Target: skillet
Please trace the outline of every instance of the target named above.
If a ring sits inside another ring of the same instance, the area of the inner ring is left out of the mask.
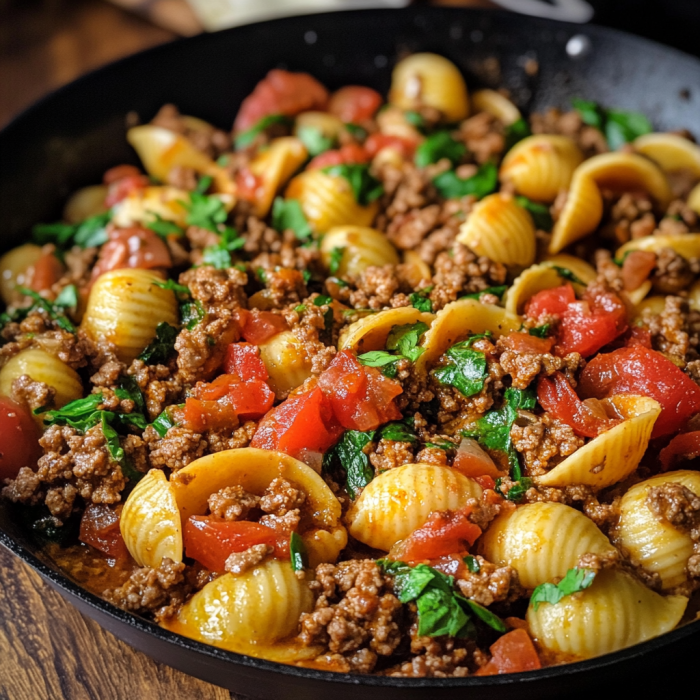
[[[47,97],[22,114],[0,133],[0,252],[22,243],[33,223],[58,219],[64,198],[76,188],[99,181],[105,169],[122,162],[137,162],[125,139],[127,113],[135,112],[147,122],[164,102],[175,102],[184,114],[193,114],[228,129],[241,101],[271,67],[309,71],[331,89],[350,83],[366,84],[386,94],[396,58],[413,51],[434,51],[447,56],[463,70],[470,86],[508,87],[517,105],[529,113],[550,106],[568,107],[572,97],[582,96],[608,105],[645,112],[659,130],[687,128],[700,135],[700,61],[672,49],[610,29],[560,23],[491,11],[416,7],[398,11],[376,10],[324,14],[270,21],[179,41],[128,58],[86,76]],[[649,642],[596,659],[524,674],[467,679],[405,679],[337,674],[285,666],[224,651],[177,636],[144,619],[119,610],[73,583],[42,555],[39,547],[20,526],[4,501],[0,505],[0,542],[31,566],[79,610],[134,647],[156,659],[202,679],[252,697],[319,700],[332,694],[335,700],[366,699],[531,698],[591,696],[623,681],[626,695],[639,689],[647,695],[657,686],[667,692],[690,680],[694,648],[700,639],[700,622],[695,622]],[[539,62],[539,72],[529,76],[523,68],[530,58]]]

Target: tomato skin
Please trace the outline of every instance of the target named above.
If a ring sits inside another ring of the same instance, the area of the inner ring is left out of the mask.
[[[63,275],[64,267],[58,259],[53,253],[46,253],[41,256],[34,265],[34,269],[29,286],[33,291],[39,292],[50,289],[54,284],[60,280]]]
[[[578,435],[588,437],[595,437],[602,432],[611,428],[621,421],[614,419],[604,418],[595,413],[580,399],[563,374],[557,371],[550,377],[540,376],[537,385],[537,393],[538,401],[546,411],[572,428]]]
[[[533,336],[528,333],[514,332],[503,338],[503,342],[506,347],[520,353],[525,353],[546,354],[550,352],[554,343],[554,338],[541,338]]]
[[[237,189],[237,193],[239,197],[248,201],[255,202],[258,196],[258,193],[263,184],[263,178],[251,172],[247,167],[242,167],[236,175],[235,180]]]
[[[35,468],[38,460],[44,452],[38,442],[41,436],[41,432],[32,417],[24,407],[7,397],[0,397],[0,479],[15,478],[22,467]]]
[[[363,164],[369,162],[369,156],[363,147],[357,144],[354,143],[343,146],[336,150],[330,150],[320,154],[312,159],[307,166],[306,170],[320,169],[343,164]]]
[[[243,313],[239,310],[238,314],[239,322],[242,327],[242,335],[244,340],[254,345],[261,345],[277,334],[288,329],[287,323],[282,316],[266,311],[261,311],[257,309]]]
[[[120,531],[120,514],[108,505],[90,503],[86,508],[81,519],[79,535],[80,541],[93,547],[112,559],[122,560],[128,558],[129,554]]]
[[[700,431],[692,431],[692,432],[680,434],[674,437],[666,447],[661,450],[659,456],[663,471],[667,471],[678,461],[682,459],[687,460],[694,459],[700,456]]]
[[[531,639],[525,629],[515,629],[499,638],[490,648],[492,658],[488,663],[477,671],[475,675],[484,676],[527,671],[541,668],[541,662]]]
[[[364,144],[365,150],[369,156],[373,158],[378,153],[385,148],[392,148],[398,151],[402,158],[407,159],[412,158],[418,142],[396,136],[378,133],[374,133],[369,136]]]
[[[625,291],[632,291],[637,289],[646,281],[656,265],[657,259],[655,253],[648,251],[643,251],[639,250],[630,252],[626,255],[622,265],[621,275],[623,283],[623,287]]]
[[[244,99],[234,122],[234,132],[240,132],[249,129],[265,116],[276,114],[292,116],[308,110],[325,110],[330,95],[323,85],[307,73],[294,73],[278,69],[269,71],[266,77],[257,84],[252,93]]]
[[[143,175],[137,166],[126,164],[115,166],[106,171],[103,176],[103,183],[106,185],[111,185],[118,181],[128,177],[134,177]]]
[[[562,286],[541,291],[534,295],[527,303],[525,309],[526,316],[535,319],[539,318],[543,315],[560,315],[566,312],[570,304],[576,301],[575,293],[572,285],[568,283]]]
[[[601,399],[623,393],[647,396],[661,403],[662,411],[654,426],[651,437],[655,438],[679,432],[692,415],[700,410],[700,388],[674,364],[660,353],[640,345],[636,345],[597,356],[591,360],[582,372],[578,388],[581,396]]]
[[[372,118],[384,101],[382,97],[376,90],[363,86],[348,85],[337,90],[331,95],[328,105],[328,111],[345,123],[358,123]]]
[[[108,190],[105,200],[105,206],[109,208],[126,198],[130,194],[135,191],[149,186],[150,182],[147,176],[141,173],[139,169],[131,165],[120,165],[106,171],[103,177],[104,184],[108,186]]]
[[[237,426],[239,421],[237,415],[230,404],[216,400],[203,400],[189,396],[185,402],[183,421],[184,426],[198,433],[203,433],[209,430],[221,430]]]
[[[273,529],[258,523],[243,521],[220,521],[207,516],[190,516],[185,522],[183,535],[186,555],[194,559],[211,572],[221,573],[225,572],[225,563],[230,554],[244,551],[256,544],[268,544],[274,548],[274,557],[289,559],[289,548],[288,537],[283,536]]]
[[[167,246],[155,232],[138,226],[126,228],[112,228],[109,232],[109,241],[102,246],[97,263],[93,269],[92,276],[93,280],[106,272],[117,269],[134,268],[146,269],[161,268],[168,268],[172,266],[172,261]]]
[[[258,379],[264,381],[268,380],[268,373],[263,361],[260,357],[260,351],[257,346],[247,342],[232,343],[228,346],[224,363],[224,371],[228,374],[237,376],[246,381],[250,379]]]
[[[230,391],[228,397],[229,403],[241,422],[259,419],[271,409],[274,403],[275,395],[266,382],[259,379],[251,379],[234,386]]]

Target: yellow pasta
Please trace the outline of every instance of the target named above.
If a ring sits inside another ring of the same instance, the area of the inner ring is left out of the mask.
[[[156,335],[156,328],[162,321],[176,327],[179,323],[178,303],[173,292],[158,286],[159,277],[153,273],[143,269],[121,269],[108,272],[100,276],[92,287],[81,327],[93,339],[102,339],[115,344],[118,358],[125,362],[130,362],[145,348]]]
[[[336,139],[346,127],[339,118],[326,112],[310,111],[301,113],[296,117],[295,122],[294,135],[298,138],[303,129],[313,129],[318,131],[327,138]]]
[[[181,562],[183,554],[183,540],[181,520],[173,488],[166,478],[162,470],[152,468],[136,485],[124,504],[120,519],[120,530],[128,551],[139,565],[157,568],[165,556],[175,562]]]
[[[269,375],[269,384],[278,399],[286,398],[290,391],[299,386],[311,376],[311,359],[304,348],[304,344],[290,331],[284,331],[275,335],[260,346],[260,356],[264,363]]]
[[[544,260],[545,263],[565,268],[569,270],[584,283],[588,284],[596,279],[597,275],[595,268],[584,260],[575,256],[566,254],[558,254],[554,255],[547,255]]]
[[[608,539],[589,518],[579,511],[564,504],[553,502],[541,502],[521,506],[496,518],[480,540],[479,550],[486,559],[500,566],[509,565],[517,569],[521,585],[530,590],[545,582],[564,576],[569,569],[576,566],[580,556],[587,553],[603,555],[616,551]]]
[[[646,450],[654,424],[661,411],[659,403],[647,397],[623,395],[617,395],[601,402],[610,410],[611,414],[622,416],[624,420],[613,428],[601,434],[579,449],[544,475],[534,478],[537,483],[544,486],[564,487],[573,484],[585,484],[597,489],[601,489],[621,481],[635,471]]]
[[[425,106],[438,110],[446,123],[453,123],[466,118],[469,114],[469,98],[466,84],[459,69],[446,58],[433,53],[416,53],[400,61],[393,70],[389,102],[404,110],[418,110]]]
[[[541,291],[559,286],[565,282],[553,266],[544,263],[530,267],[523,271],[514,281],[511,287],[509,287],[504,298],[504,306],[507,311],[514,314],[522,313],[527,302],[536,294]]]
[[[635,308],[635,314],[633,320],[633,322],[643,318],[643,314],[647,310],[654,315],[659,315],[664,311],[665,305],[665,297],[661,296],[654,296],[643,299]],[[692,296],[691,298],[691,305],[692,303]]]
[[[77,190],[67,201],[63,211],[63,217],[68,223],[75,224],[79,223],[89,218],[107,211],[105,200],[108,190],[107,186],[103,185],[92,185]]]
[[[584,159],[583,154],[574,141],[568,137],[544,134],[527,137],[518,143],[505,155],[500,170],[500,180],[513,185],[517,193],[536,201],[553,202],[560,191],[568,188],[574,172]]]
[[[42,247],[32,244],[24,244],[11,250],[0,258],[0,293],[5,304],[11,304],[16,286],[25,286],[30,283],[34,270],[34,265],[42,255]]]
[[[632,144],[637,152],[651,159],[665,172],[671,172],[685,170],[700,178],[700,147],[688,139],[676,134],[668,133],[651,133],[638,137]]]
[[[700,257],[700,234],[694,233],[686,233],[674,235],[651,235],[632,240],[620,247],[616,252],[616,256],[619,259],[628,252],[635,250],[649,251],[657,253],[666,248],[670,248],[679,255],[687,259]]]
[[[420,143],[424,138],[414,126],[408,123],[402,110],[395,106],[388,105],[376,114],[376,120],[380,133],[390,136],[394,136],[405,139],[409,142]],[[390,150],[396,152],[392,147],[385,147],[382,151]]]
[[[480,498],[483,489],[477,483],[449,467],[426,464],[409,464],[391,469],[379,475],[367,485],[346,516],[350,534],[356,539],[374,548],[388,552],[396,542],[404,539],[427,521],[431,511],[456,510],[464,506],[470,498]]]
[[[688,196],[687,203],[690,209],[692,209],[695,213],[700,214],[700,184],[697,184],[692,190]]]
[[[474,92],[471,98],[471,107],[474,112],[486,112],[494,116],[503,124],[507,126],[517,122],[522,116],[519,110],[509,99],[499,92],[491,89],[484,89]]]
[[[421,312],[413,307],[400,307],[395,309],[388,309],[366,317],[355,322],[343,330],[339,339],[339,349],[353,349],[359,354],[367,352],[385,349],[387,339],[393,327],[423,322],[429,325],[435,317],[432,313]]]
[[[486,197],[476,205],[460,228],[457,240],[471,249],[478,255],[483,255],[496,262],[500,262],[506,265],[520,268],[529,266],[534,262],[536,251],[535,228],[531,215],[522,207],[517,204],[513,197],[505,194],[496,193]]]
[[[598,186],[590,176],[575,173],[568,191],[565,204],[557,220],[554,225],[548,250],[550,254],[556,254],[572,243],[588,235],[598,226],[603,214],[603,202]]]
[[[650,590],[630,574],[617,570],[605,570],[598,573],[592,585],[581,592],[566,596],[557,604],[541,603],[537,611],[530,604],[526,618],[531,632],[540,644],[550,650],[585,658],[595,657],[642,642],[671,630],[680,622],[687,604],[687,598],[680,596],[664,597]]]
[[[313,569],[319,564],[327,562],[333,563],[337,560],[341,552],[347,544],[348,539],[347,530],[341,524],[331,530],[313,529],[307,532],[302,536],[307,552],[309,567]]]
[[[151,186],[141,189],[135,189],[113,207],[112,221],[119,227],[129,227],[139,224],[143,225],[155,221],[158,217],[186,228],[187,211],[181,202],[188,202],[190,197],[188,192],[169,186]],[[229,195],[216,195],[223,201],[227,211],[231,208],[233,201]]]
[[[329,268],[334,250],[341,248],[342,252],[336,272],[338,277],[359,277],[368,266],[398,265],[399,260],[397,251],[382,232],[366,227],[350,225],[331,228],[322,239],[320,247],[322,262]]]
[[[693,541],[689,533],[679,530],[666,521],[657,519],[645,502],[651,489],[666,484],[679,484],[700,496],[700,472],[684,470],[659,475],[646,480],[630,488],[621,500],[619,522],[615,532],[615,538],[628,554],[632,562],[650,572],[660,575],[663,590],[670,590],[685,583],[688,579],[687,566],[688,560],[693,554]]]
[[[432,273],[429,266],[425,263],[417,252],[408,250],[403,252],[403,275],[414,288],[418,287],[422,281],[430,281],[432,278]]]

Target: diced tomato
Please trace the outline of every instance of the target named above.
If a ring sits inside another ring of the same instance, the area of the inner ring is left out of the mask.
[[[652,348],[651,333],[649,329],[637,327],[630,327],[624,336],[624,345],[627,347],[631,347],[635,345],[641,345],[650,349]]]
[[[233,387],[228,395],[229,403],[241,421],[252,420],[257,420],[267,413],[273,407],[275,395],[266,382],[259,379],[250,379]]]
[[[253,173],[246,167],[242,167],[237,173],[235,179],[237,190],[237,196],[248,201],[255,202],[259,195],[259,191],[263,184],[263,178]]]
[[[227,349],[226,357],[224,361],[224,371],[229,374],[238,376],[241,380],[258,379],[264,381],[268,380],[268,373],[264,363],[260,357],[260,351],[257,346],[247,342],[239,342],[230,344]]]
[[[544,338],[533,336],[528,333],[513,332],[503,338],[503,342],[506,347],[518,353],[523,353],[546,354],[550,352],[554,343],[554,338],[550,337]]]
[[[656,254],[649,251],[631,251],[625,258],[622,265],[621,274],[624,291],[632,291],[638,289],[647,279],[656,265]]]
[[[487,476],[493,479],[505,476],[508,472],[500,470],[491,457],[481,448],[476,440],[468,438],[463,438],[459,446],[454,459],[453,468],[466,476],[473,478],[483,476]],[[484,488],[494,488],[493,484]]]
[[[434,559],[457,552],[468,551],[468,549],[482,533],[482,529],[467,519],[471,512],[470,506],[457,511],[432,512],[424,525],[417,529],[392,552],[392,557],[409,562],[413,562]]]
[[[205,516],[191,516],[186,520],[184,528],[184,543],[186,555],[196,560],[211,572],[224,573],[226,561],[231,554],[242,552],[255,545],[266,544],[274,548],[274,557],[289,559],[289,537],[281,534],[277,531],[258,523],[243,521],[221,521]]]
[[[34,269],[29,286],[32,290],[38,292],[51,289],[54,284],[60,280],[63,275],[64,267],[58,259],[53,253],[46,253],[41,256],[34,265]]]
[[[105,206],[111,207],[124,199],[134,191],[147,187],[150,183],[148,177],[140,172],[139,169],[131,165],[121,165],[110,169],[104,174],[103,179],[104,184],[108,185],[108,191],[105,201]]]
[[[478,476],[471,477],[486,491],[495,489],[496,483],[493,476],[487,475],[478,475]],[[501,474],[505,475],[505,471]]]
[[[533,642],[525,629],[515,629],[499,638],[490,648],[492,658],[488,663],[477,671],[476,675],[483,676],[522,672],[541,668],[541,663]]]
[[[199,433],[209,430],[221,430],[237,426],[239,421],[235,411],[229,403],[216,400],[205,400],[189,397],[185,402],[183,421],[185,427]]]
[[[385,148],[394,148],[405,159],[412,158],[418,142],[396,136],[378,133],[374,133],[369,136],[364,144],[365,151],[372,158],[378,153]]]
[[[660,353],[640,345],[627,348],[621,348],[610,353],[601,354],[592,359],[582,372],[578,388],[581,396],[601,399],[619,394],[629,394],[647,396],[661,403],[662,411],[654,426],[652,438],[670,435],[681,430],[691,415],[700,410],[700,388],[674,364]]]
[[[343,430],[334,417],[331,404],[317,386],[313,391],[290,397],[266,414],[261,421],[251,442],[251,447],[280,451],[296,457],[304,450],[315,451],[324,453],[338,440]]]
[[[369,162],[369,156],[363,147],[357,144],[353,143],[341,147],[340,149],[327,151],[313,158],[306,167],[307,170],[319,169],[344,164],[361,164]]]
[[[166,244],[154,231],[137,226],[128,228],[112,228],[109,232],[109,241],[102,246],[99,257],[92,273],[93,280],[106,272],[117,269],[132,268],[148,269],[159,268],[169,268],[173,264]]]
[[[562,286],[541,291],[534,295],[526,304],[525,311],[527,317],[538,319],[543,315],[562,315],[567,311],[569,304],[576,301],[575,293],[572,285],[568,283]]]
[[[229,394],[230,390],[241,381],[237,375],[233,374],[224,374],[217,377],[210,383],[199,382],[194,388],[191,395],[196,398],[208,401],[215,401],[221,399]]]
[[[376,91],[368,87],[349,85],[341,88],[332,94],[328,106],[328,111],[346,123],[358,123],[372,118],[383,102],[382,96]]]
[[[667,446],[660,451],[659,457],[664,471],[670,469],[677,461],[694,459],[700,456],[700,431],[694,431],[675,436]]]
[[[123,165],[115,166],[106,171],[103,176],[103,183],[106,185],[111,185],[118,181],[128,177],[132,177],[141,176],[142,174],[138,167],[124,163]]]
[[[401,419],[402,415],[394,400],[403,390],[399,383],[382,375],[376,368],[366,367],[359,362],[353,352],[347,350],[337,353],[331,365],[318,377],[318,385],[329,401],[336,419],[343,428],[362,431],[373,430],[388,421]]]
[[[105,504],[91,504],[86,507],[81,520],[79,535],[80,541],[93,547],[112,559],[124,559],[128,558],[128,552],[120,531],[120,516],[116,510]]]
[[[247,311],[243,314],[239,312],[238,316],[242,329],[242,336],[246,341],[255,345],[261,345],[277,334],[288,329],[287,323],[281,315],[270,312],[254,309],[251,311]]]
[[[9,398],[0,397],[0,480],[16,477],[19,470],[23,467],[35,468],[38,460],[44,453],[38,441],[41,436],[41,432],[32,417],[25,408]]]
[[[292,116],[308,110],[325,110],[328,102],[329,94],[325,87],[308,73],[294,73],[278,69],[270,71],[264,79],[258,83],[251,94],[244,99],[235,120],[234,131],[239,132],[249,129],[265,116],[276,114]]]
[[[560,372],[556,372],[550,377],[541,376],[538,381],[537,388],[538,401],[546,411],[572,428],[579,435],[587,437],[595,437],[602,432],[611,428],[621,421],[617,419],[608,418],[603,411],[597,411],[579,398],[564,375]]]

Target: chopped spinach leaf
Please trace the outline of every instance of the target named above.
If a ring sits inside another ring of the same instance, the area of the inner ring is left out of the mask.
[[[549,336],[551,329],[551,324],[547,323],[540,326],[528,329],[529,335],[540,338],[546,338]]]
[[[638,137],[651,132],[653,128],[647,117],[641,113],[616,109],[607,109],[592,101],[579,99],[573,99],[573,105],[585,123],[596,128],[605,134],[606,139],[611,150],[617,150],[627,143],[632,142]]]
[[[441,195],[447,199],[458,198],[469,195],[473,195],[480,199],[496,190],[498,183],[498,171],[495,163],[489,162],[480,166],[476,174],[468,178],[460,178],[454,170],[449,170],[438,175],[433,179],[433,184]]]
[[[174,349],[175,341],[178,334],[178,329],[164,322],[160,322],[156,328],[156,337],[142,352],[137,358],[149,365],[163,364],[167,364],[175,350]]]
[[[377,435],[379,438],[393,441],[409,442],[414,443],[419,441],[412,427],[404,422],[402,421],[394,421],[387,424],[378,430]]]
[[[552,231],[553,225],[553,220],[548,206],[540,203],[534,202],[526,197],[522,196],[516,196],[515,199],[518,205],[527,210],[531,215],[536,228],[548,232]]]
[[[505,152],[509,151],[513,146],[525,138],[531,135],[532,132],[528,123],[522,116],[521,118],[511,124],[506,126],[505,131]]]
[[[212,176],[208,175],[203,175],[199,180],[195,189],[195,191],[201,194],[206,194],[210,187],[213,181]]]
[[[299,534],[293,531],[290,536],[289,548],[290,552],[291,567],[295,571],[301,571],[308,566],[308,554],[303,540]]]
[[[173,421],[168,408],[166,408],[151,424],[161,438],[164,438],[170,428],[176,425]]]
[[[568,570],[566,574],[559,583],[555,584],[549,583],[543,583],[535,588],[531,597],[530,601],[536,611],[541,603],[557,604],[564,597],[581,591],[589,587],[593,582],[596,574],[593,570],[576,567]]]
[[[342,164],[324,168],[323,171],[332,176],[339,176],[345,178],[351,186],[356,202],[362,206],[366,206],[382,196],[384,189],[382,183],[369,173],[369,165],[365,164]]]
[[[314,306],[321,306],[330,305],[333,301],[332,297],[325,295],[319,295],[314,298],[313,302]]]
[[[149,212],[154,216],[154,220],[145,223],[146,228],[151,230],[161,237],[166,238],[170,235],[174,235],[180,237],[184,235],[184,232],[182,228],[173,222],[162,218],[162,216],[154,212]]]
[[[309,126],[302,126],[297,131],[297,136],[302,142],[306,148],[310,156],[314,157],[333,148],[335,144],[335,139],[330,137],[325,136],[321,130],[315,127]]]
[[[560,266],[552,266],[554,270],[556,270],[557,274],[564,279],[580,285],[586,286],[586,283],[585,283],[569,269]]]
[[[438,131],[426,138],[417,148],[415,154],[415,163],[418,167],[423,168],[431,164],[436,163],[446,157],[453,165],[457,165],[466,153],[467,149],[462,143],[455,140],[448,131]]]
[[[468,569],[470,573],[474,573],[478,574],[480,571],[480,565],[478,560],[472,555],[466,555],[463,560]]]
[[[239,150],[246,148],[253,143],[258,135],[274,124],[280,124],[287,125],[291,124],[291,119],[285,115],[279,114],[272,114],[262,118],[254,125],[250,128],[242,132],[235,138],[234,143],[236,149]]]
[[[135,378],[130,375],[121,375],[118,380],[118,386],[115,390],[115,395],[121,400],[132,400],[141,413],[145,412],[145,401],[140,388]]]
[[[463,299],[479,299],[486,294],[490,294],[496,296],[500,299],[502,298],[507,289],[507,285],[501,285],[497,286],[492,286],[478,292],[467,294],[459,298]]]
[[[284,199],[278,196],[273,203],[272,214],[272,226],[281,233],[288,229],[293,231],[296,237],[300,240],[310,239],[313,233],[311,228],[302,209],[300,202],[295,199]]]
[[[329,271],[334,276],[338,271],[339,268],[342,261],[345,250],[345,246],[337,246],[332,249],[330,254]]]
[[[483,389],[485,381],[488,376],[488,366],[484,353],[472,348],[474,342],[485,337],[483,334],[474,336],[453,346],[445,353],[450,363],[433,371],[434,376],[441,384],[455,387],[466,397],[472,396],[479,393]]]
[[[25,287],[18,286],[16,289],[22,294],[31,298],[34,303],[29,307],[20,311],[24,318],[33,310],[42,310],[62,329],[71,333],[75,333],[76,329],[73,323],[67,317],[64,312],[66,307],[62,304],[60,305],[50,302],[38,293]]]
[[[533,483],[531,478],[521,476],[508,491],[505,495],[501,489],[501,478],[497,478],[495,488],[496,492],[504,496],[508,500],[515,502],[519,502],[524,496],[527,491],[531,488]]]
[[[393,326],[386,341],[386,350],[393,351],[414,363],[426,350],[419,346],[421,338],[428,329],[428,325],[422,322],[418,322],[413,324],[408,324],[397,326]]]
[[[32,232],[35,241],[40,244],[54,243],[59,250],[65,250],[75,245],[85,248],[92,247],[97,247],[107,242],[108,238],[106,227],[111,218],[111,212],[106,212],[91,217],[78,224],[57,223],[53,224],[38,224],[33,227]]]
[[[441,449],[446,451],[448,450],[455,449],[456,445],[448,440],[440,440],[437,442],[426,442],[424,446],[428,448]]]
[[[505,633],[507,628],[502,619],[483,606],[470,599],[464,598],[464,600],[475,616],[490,627],[498,632]]]
[[[373,367],[379,367],[384,375],[389,378],[395,378],[398,372],[397,365],[398,361],[402,358],[385,351],[370,351],[361,355],[357,358],[362,365]]]
[[[409,300],[412,306],[422,312],[432,313],[432,302],[426,295],[425,291],[420,291],[409,294]]]
[[[42,408],[37,408],[32,412],[36,415],[44,414],[44,424],[47,428],[52,425],[68,425],[84,432],[85,428],[79,425],[88,420],[97,411],[97,407],[102,403],[103,398],[101,393],[95,393],[81,399],[76,400],[67,404],[58,410],[48,411]],[[93,423],[87,427],[92,427]]]
[[[357,497],[359,491],[367,485],[374,477],[374,470],[370,463],[367,455],[364,451],[365,447],[374,440],[375,431],[363,432],[352,430],[346,430],[341,439],[326,456],[332,461],[337,460],[346,475],[346,486],[348,493],[353,500]]]

